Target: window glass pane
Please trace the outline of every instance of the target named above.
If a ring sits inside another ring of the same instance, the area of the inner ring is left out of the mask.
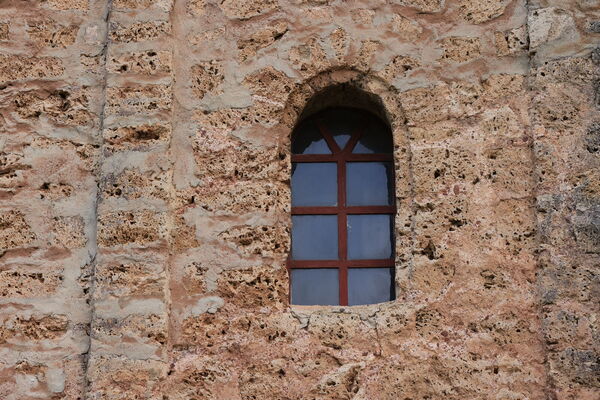
[[[394,276],[392,268],[348,268],[348,301],[349,305],[353,305],[374,304],[393,300],[395,296],[394,292]]]
[[[325,140],[313,122],[309,121],[302,124],[294,133],[292,139],[292,154],[332,154]]]
[[[372,153],[393,153],[393,142],[391,133],[386,125],[382,122],[376,119],[374,119],[365,131],[354,148],[353,153],[361,154]]]
[[[339,281],[337,269],[291,269],[291,300],[292,304],[303,305],[339,305]]]
[[[327,112],[322,118],[320,123],[324,124],[328,131],[333,137],[340,149],[344,149],[351,137],[362,125],[361,122],[365,119],[358,113],[353,113],[351,109],[335,109]]]
[[[392,258],[392,215],[348,215],[347,219],[348,233],[348,259],[354,260],[361,259],[387,259]]]
[[[347,205],[354,206],[389,205],[393,205],[393,176],[392,163],[386,162],[352,162],[347,164]]]
[[[338,259],[338,240],[337,215],[296,215],[292,217],[292,259],[299,260],[331,260]]]
[[[335,206],[337,203],[337,167],[336,163],[293,163],[292,168],[292,178],[291,182],[292,200],[292,206]]]

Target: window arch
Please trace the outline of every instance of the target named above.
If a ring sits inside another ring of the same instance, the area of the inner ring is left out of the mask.
[[[394,299],[394,231],[395,199],[392,134],[388,126],[373,114],[358,109],[337,107],[327,109],[304,120],[297,126],[292,135],[292,246],[288,264],[290,275],[291,303],[303,305],[354,305],[378,303]]]

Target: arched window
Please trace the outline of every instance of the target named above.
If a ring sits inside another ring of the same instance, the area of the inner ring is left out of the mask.
[[[388,126],[373,114],[353,108],[330,108],[302,121],[292,133],[292,246],[289,260],[291,300],[292,304],[307,305],[353,305],[378,303],[394,299],[394,229],[395,201],[392,135]]]

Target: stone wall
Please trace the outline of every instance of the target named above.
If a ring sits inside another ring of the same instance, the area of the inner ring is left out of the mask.
[[[0,399],[232,399],[365,399],[597,399],[600,395],[600,119],[598,112],[600,5],[594,0],[0,0]],[[356,105],[374,110],[389,122],[394,135],[396,180],[396,283],[398,299],[390,303],[356,307],[290,307],[285,263],[290,245],[290,133],[299,119],[328,105]]]

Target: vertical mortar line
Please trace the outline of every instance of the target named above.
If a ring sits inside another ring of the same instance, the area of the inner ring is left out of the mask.
[[[98,230],[98,209],[100,194],[100,181],[102,173],[102,166],[104,161],[103,152],[103,144],[104,146],[103,133],[104,127],[108,80],[108,72],[106,67],[108,54],[110,26],[110,22],[112,11],[112,0],[107,0],[105,6],[104,14],[105,28],[103,45],[101,66],[103,74],[101,85],[101,90],[99,124],[99,140],[100,150],[98,166],[96,168],[96,196],[94,204],[94,215],[93,244],[94,252],[91,258],[90,267],[90,278],[88,295],[90,311],[90,316],[88,332],[88,338],[89,342],[87,351],[84,362],[84,386],[83,397],[87,399],[90,387],[90,380],[88,374],[92,352],[92,339],[96,310],[94,301],[94,297],[96,286],[96,277],[98,250],[97,236]]]
[[[166,353],[164,359],[170,369],[174,361],[173,350],[173,331],[171,318],[172,314],[171,283],[171,266],[173,262],[173,239],[172,235],[175,219],[175,207],[173,200],[176,196],[174,184],[174,176],[175,172],[172,149],[173,143],[173,137],[176,133],[176,116],[178,112],[185,109],[178,101],[178,99],[175,95],[176,83],[177,57],[177,48],[175,44],[182,35],[180,35],[176,9],[177,10],[181,1],[174,0],[173,5],[169,13],[169,21],[171,25],[171,54],[172,58],[171,81],[171,135],[168,142],[167,148],[170,167],[170,181],[169,188],[171,193],[168,199],[169,203],[167,209],[169,215],[167,217],[169,222],[168,231],[168,256],[164,269],[165,283],[164,292],[165,310],[166,308],[167,339],[165,343],[166,349]]]
[[[530,0],[525,0],[526,20],[525,22],[528,42],[527,52],[528,58],[528,72],[526,80],[526,89],[529,93],[529,125],[528,129],[531,140],[530,149],[531,169],[532,177],[534,180],[531,195],[531,205],[533,212],[534,223],[536,228],[535,239],[534,259],[536,272],[535,292],[536,305],[539,328],[538,334],[542,349],[543,355],[546,383],[544,390],[547,399],[553,400],[557,398],[556,389],[554,381],[551,374],[549,362],[549,353],[545,338],[543,319],[543,308],[541,296],[541,251],[543,243],[541,236],[540,221],[538,217],[537,206],[537,201],[540,191],[538,162],[535,150],[536,139],[534,134],[531,117],[532,111],[532,99],[535,89],[532,83],[532,73],[534,65],[529,37],[530,30],[529,23],[529,15],[532,5]]]

